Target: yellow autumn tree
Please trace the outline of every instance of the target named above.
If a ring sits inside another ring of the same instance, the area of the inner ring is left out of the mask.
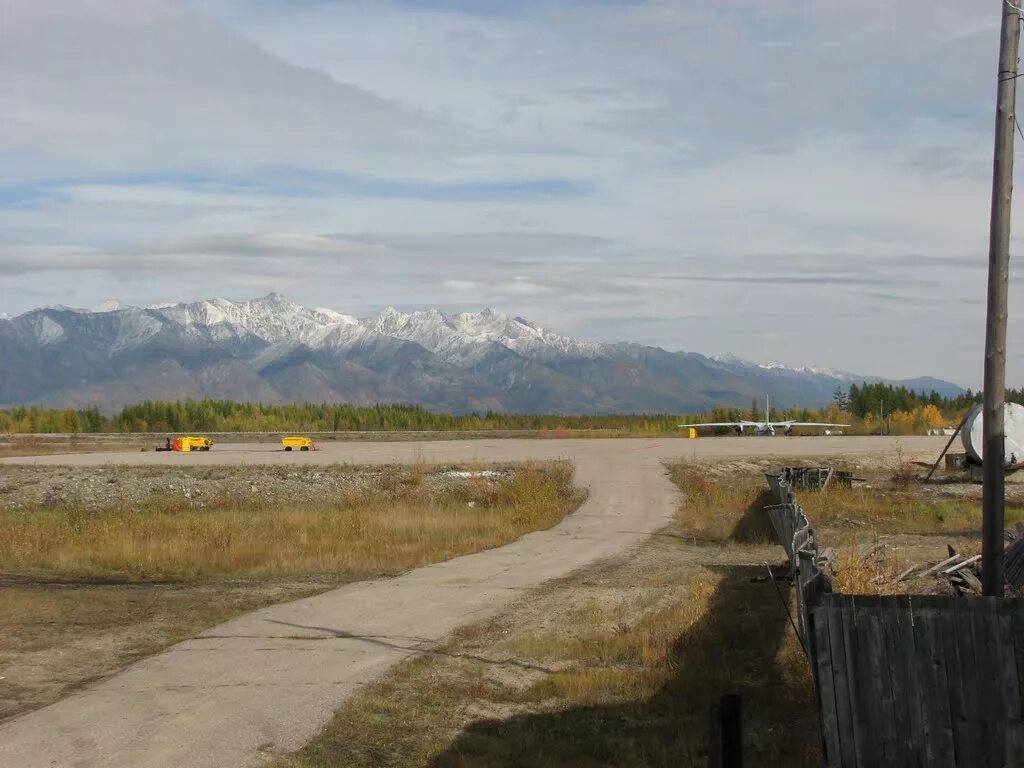
[[[876,414],[869,412],[863,416],[862,422],[864,429],[868,432],[874,432],[878,427],[878,420]]]
[[[939,428],[947,425],[947,420],[937,406],[929,404],[919,409],[921,413],[920,417],[923,424],[926,428]]]
[[[917,415],[912,411],[897,410],[890,414],[888,418],[889,426],[892,433],[897,434],[905,434],[912,433],[917,430]]]

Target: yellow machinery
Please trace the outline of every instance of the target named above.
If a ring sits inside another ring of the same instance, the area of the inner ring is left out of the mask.
[[[688,430],[688,438],[691,439],[696,439],[697,437],[697,432],[696,428],[690,427]]]
[[[302,436],[286,436],[281,438],[281,443],[285,451],[291,451],[295,449],[303,451],[317,450],[317,446],[310,438]]]
[[[186,436],[172,439],[172,450],[181,452],[202,451],[210,451],[214,444],[210,438],[197,436]]]

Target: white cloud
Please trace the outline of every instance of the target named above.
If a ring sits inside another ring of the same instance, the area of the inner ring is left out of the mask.
[[[878,0],[842,5],[788,0],[610,3],[539,2],[491,14],[430,10],[405,2],[272,3],[85,0],[41,3],[0,0],[1,98],[6,110],[0,125],[0,310],[19,311],[40,303],[94,304],[115,294],[129,303],[278,288],[305,302],[357,313],[388,304],[463,309],[490,303],[570,333],[893,374],[934,373],[976,385],[980,374],[992,102],[998,12],[978,4],[939,0],[926,8]],[[1011,312],[1011,340],[1024,330],[1018,313]]]
[[[510,281],[499,282],[494,286],[495,292],[501,295],[512,297],[518,297],[537,296],[546,294],[550,292],[548,286],[539,283],[522,277],[518,277]]]
[[[480,283],[474,281],[457,279],[450,279],[442,281],[442,286],[445,290],[458,293],[469,293],[478,291],[482,287]]]

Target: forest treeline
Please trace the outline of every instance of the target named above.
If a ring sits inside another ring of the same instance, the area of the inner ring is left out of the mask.
[[[641,434],[674,433],[680,421],[728,421],[764,418],[759,397],[754,399],[750,409],[719,407],[705,414],[539,415],[490,412],[462,414],[436,413],[415,405],[389,404],[358,406],[347,404],[267,404],[214,400],[166,402],[150,401],[125,407],[108,416],[95,407],[58,409],[39,406],[22,406],[0,410],[0,433],[263,432],[538,430],[609,430]],[[981,396],[970,391],[953,398],[888,385],[867,383],[836,391],[831,405],[821,409],[794,408],[772,409],[772,418],[853,423],[857,431],[882,431],[913,432],[954,424]],[[1024,404],[1024,388],[1007,392],[1007,399]]]
[[[675,429],[680,417],[668,414],[634,415],[583,415],[577,416],[512,414],[492,412],[461,414],[436,413],[415,405],[393,404],[358,406],[347,404],[265,404],[215,400],[186,401],[173,402],[150,401],[125,407],[115,415],[105,416],[95,407],[55,409],[38,406],[24,406],[0,411],[0,432],[27,433],[236,432],[422,431],[527,430],[625,430],[654,433]]]
[[[834,400],[842,410],[862,419],[868,414],[888,414],[898,411],[912,411],[923,406],[933,405],[945,414],[960,414],[982,400],[982,393],[975,393],[970,389],[955,397],[944,397],[933,391],[926,393],[919,393],[904,387],[896,387],[880,383],[870,384],[864,383],[860,385],[851,385],[847,391],[839,390],[834,394]],[[1006,401],[1024,404],[1024,388],[1019,389],[1006,389]]]

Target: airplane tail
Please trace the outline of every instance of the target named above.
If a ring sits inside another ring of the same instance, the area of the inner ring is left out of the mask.
[[[765,398],[766,402],[766,411],[765,413],[766,423],[771,424],[771,414],[770,409],[769,396],[766,394]]]

